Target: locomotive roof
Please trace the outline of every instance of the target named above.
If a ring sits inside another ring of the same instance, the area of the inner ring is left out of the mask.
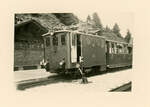
[[[58,30],[60,31],[56,31],[53,33],[66,32],[72,32],[85,35],[96,37],[103,38],[107,41],[121,43],[126,44],[130,44],[126,42],[123,38],[119,37],[116,37],[118,36],[113,33],[104,33],[100,36],[98,35],[88,34],[76,31],[66,30]],[[50,34],[49,32],[46,36],[49,34]]]
[[[102,38],[106,39],[102,36],[96,35],[83,33],[78,31],[65,30],[59,30],[61,31],[56,31],[56,33],[59,32],[72,32],[85,35],[98,37],[101,38]]]

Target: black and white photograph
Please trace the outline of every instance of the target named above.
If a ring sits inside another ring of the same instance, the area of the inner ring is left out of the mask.
[[[85,90],[84,88],[86,87],[86,91],[93,90],[98,90],[101,92],[131,92],[132,90],[131,71],[132,73],[133,47],[134,49],[133,42],[134,35],[132,35],[132,23],[133,13],[117,13],[113,14],[119,16],[111,17],[112,13],[109,14],[104,14],[102,18],[99,16],[99,12],[93,12],[82,17],[86,17],[84,21],[81,17],[79,14],[73,13],[15,13],[14,16],[14,72],[16,87],[17,90],[27,91],[29,90],[31,91],[35,89],[40,90],[44,89],[59,88],[63,89],[64,88],[69,90],[74,89]],[[103,25],[103,19],[106,22]]]
[[[149,70],[149,64],[150,52],[149,48],[150,44],[150,29],[150,16],[149,7],[150,1],[146,0],[84,0],[6,0],[2,0],[0,8],[1,13],[0,26],[1,37],[0,46],[0,55],[1,59],[0,68],[1,73],[0,82],[1,87],[0,90],[0,107],[150,107],[150,103],[148,99],[150,99]]]

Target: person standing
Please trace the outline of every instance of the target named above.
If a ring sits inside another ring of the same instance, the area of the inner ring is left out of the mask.
[[[80,82],[85,84],[88,83],[88,80],[86,76],[85,77],[85,72],[83,66],[83,57],[81,55],[80,59],[80,63],[78,69],[78,70],[80,73],[82,77],[82,82]]]

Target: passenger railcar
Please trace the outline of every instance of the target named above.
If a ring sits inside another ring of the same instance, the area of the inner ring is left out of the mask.
[[[100,71],[104,71],[108,68],[122,67],[127,66],[131,66],[132,64],[132,46],[129,46],[129,44],[125,42],[122,42],[110,40],[102,36],[95,35],[82,33],[73,31],[63,30],[61,31],[57,31],[52,34],[48,34],[44,36],[44,59],[48,61],[50,72],[68,72],[75,71],[77,70],[74,70],[78,68],[78,64],[82,62],[81,60],[83,60],[83,61],[82,65],[84,69],[94,68],[98,68]]]
[[[106,63],[108,68],[115,68],[119,67],[132,66],[132,46],[129,44],[124,42],[120,42],[116,41],[106,40],[107,51],[106,54]]]

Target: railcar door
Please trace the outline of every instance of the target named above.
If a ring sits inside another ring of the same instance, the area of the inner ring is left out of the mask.
[[[80,56],[82,55],[81,44],[81,36],[82,35],[78,34],[73,33],[71,37],[71,62],[73,63],[80,62]]]
[[[81,35],[79,34],[77,34],[77,62],[80,62],[80,57],[82,56],[81,43]]]
[[[77,43],[76,38],[77,38],[75,34],[73,33],[72,32],[71,39],[71,61],[72,63],[76,63],[77,61]]]

